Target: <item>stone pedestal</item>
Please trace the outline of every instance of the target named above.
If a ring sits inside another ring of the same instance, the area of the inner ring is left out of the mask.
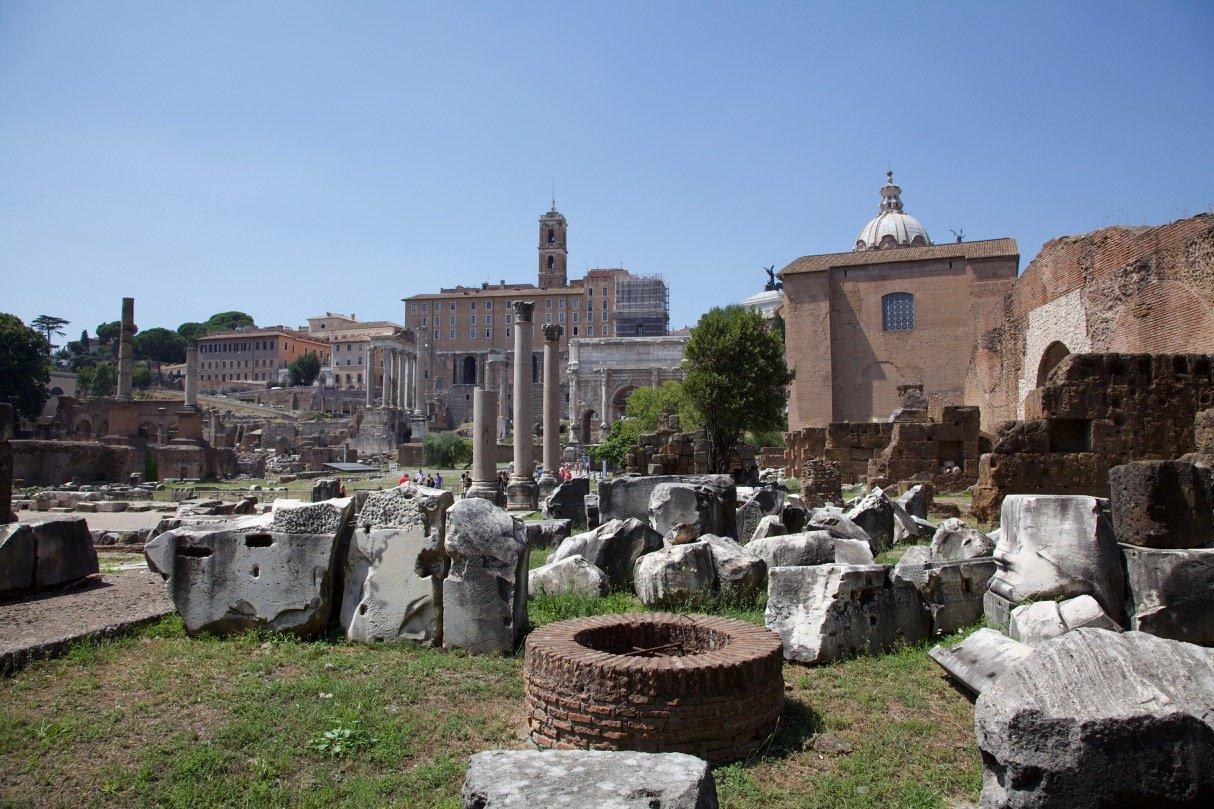
[[[533,475],[534,470],[531,393],[532,389],[531,370],[533,301],[514,301],[514,336],[513,414],[514,434],[514,469],[507,488],[507,507],[514,510],[535,510],[538,506],[538,490]]]
[[[496,392],[479,388],[473,391],[473,442],[472,485],[468,496],[483,498],[492,501],[496,500],[497,489],[495,456],[496,452],[496,423],[498,399]]]
[[[563,327],[558,324],[546,324],[543,330],[545,338],[543,361],[543,437],[542,441],[543,457],[543,472],[538,483],[540,496],[547,496],[559,483],[556,472],[560,462],[560,442],[559,437],[560,411],[559,360],[559,340],[563,333]]]

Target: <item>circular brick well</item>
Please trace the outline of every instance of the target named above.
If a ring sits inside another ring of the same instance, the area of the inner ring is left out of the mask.
[[[539,747],[690,753],[715,764],[747,757],[772,735],[784,705],[781,639],[770,630],[737,620],[699,615],[640,613],[581,618],[552,624],[533,631],[527,639],[524,674],[525,695],[531,738]]]

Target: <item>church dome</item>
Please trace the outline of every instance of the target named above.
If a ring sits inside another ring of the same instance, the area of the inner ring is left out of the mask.
[[[881,188],[881,201],[878,215],[868,222],[858,234],[855,247],[856,251],[927,245],[932,243],[923,225],[914,217],[904,212],[900,197],[901,189],[892,183],[893,171],[888,171],[886,185]]]

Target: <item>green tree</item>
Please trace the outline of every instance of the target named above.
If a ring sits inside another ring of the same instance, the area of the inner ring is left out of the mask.
[[[186,339],[176,332],[162,327],[154,327],[141,332],[134,338],[135,353],[137,358],[149,360],[156,363],[158,373],[160,363],[183,363],[185,359]]]
[[[32,320],[30,326],[41,332],[45,335],[48,347],[48,351],[53,345],[53,335],[60,335],[64,334],[63,327],[71,323],[68,320],[55,316],[43,314]]]
[[[645,387],[634,390],[630,395],[626,403],[625,410],[627,417],[636,420],[642,432],[655,432],[659,427],[660,417],[678,414],[680,422],[680,430],[686,431],[700,428],[699,415],[692,406],[681,383],[676,381],[668,381],[657,387]]]
[[[0,401],[11,404],[18,413],[30,419],[37,418],[48,397],[49,368],[48,363],[49,343],[44,336],[12,314],[0,313]]]
[[[291,386],[304,386],[311,385],[319,374],[321,367],[320,361],[315,353],[308,352],[292,361],[287,368]]]
[[[98,344],[104,347],[108,347],[112,355],[116,355],[117,349],[121,334],[121,321],[110,321],[110,322],[99,324],[95,330]],[[138,333],[138,327],[134,325],[132,334]]]
[[[611,426],[608,435],[599,445],[592,447],[589,452],[592,459],[600,462],[605,460],[614,465],[618,466],[624,463],[627,453],[637,445],[639,438],[643,431],[638,421],[632,418],[626,418],[615,421]]]
[[[199,339],[207,334],[207,328],[205,324],[197,322],[184,322],[177,329],[177,333],[188,342],[195,341]]]
[[[112,396],[116,388],[116,366],[111,362],[106,361],[80,367],[76,372],[77,390],[87,395],[97,397]]]
[[[207,333],[213,333],[227,331],[254,326],[254,319],[246,313],[238,311],[230,311],[213,314],[203,325],[207,328]]]
[[[440,432],[427,435],[422,441],[423,463],[427,466],[449,469],[455,468],[469,464],[472,459],[472,442],[453,432]]]
[[[153,379],[152,371],[146,362],[141,362],[133,365],[132,370],[132,385],[137,388],[146,389],[150,387]]]
[[[793,377],[785,362],[782,342],[777,335],[765,329],[761,315],[738,306],[713,309],[701,317],[693,329],[685,351],[687,367],[684,389],[692,405],[700,415],[709,440],[709,465],[712,472],[726,472],[730,454],[745,430],[760,431],[778,429],[783,422],[787,388]]]

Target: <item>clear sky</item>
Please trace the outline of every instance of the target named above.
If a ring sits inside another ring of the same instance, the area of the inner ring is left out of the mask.
[[[1066,3],[490,3],[48,2],[0,0],[0,311],[68,317],[70,335],[118,317],[121,295],[135,296],[139,325],[175,325],[229,309],[248,310],[260,324],[299,324],[325,310],[400,321],[403,296],[481,280],[535,281],[537,217],[547,209],[553,178],[559,209],[570,219],[570,275],[604,265],[664,275],[671,286],[672,327],[693,323],[704,310],[762,290],[764,264],[781,266],[803,254],[847,250],[876,207],[887,164],[893,167],[907,207],[940,243],[964,227],[965,238],[1017,237],[1024,267],[1046,239],[1118,223],[1153,224],[1211,209],[1214,197],[1214,2]]]

